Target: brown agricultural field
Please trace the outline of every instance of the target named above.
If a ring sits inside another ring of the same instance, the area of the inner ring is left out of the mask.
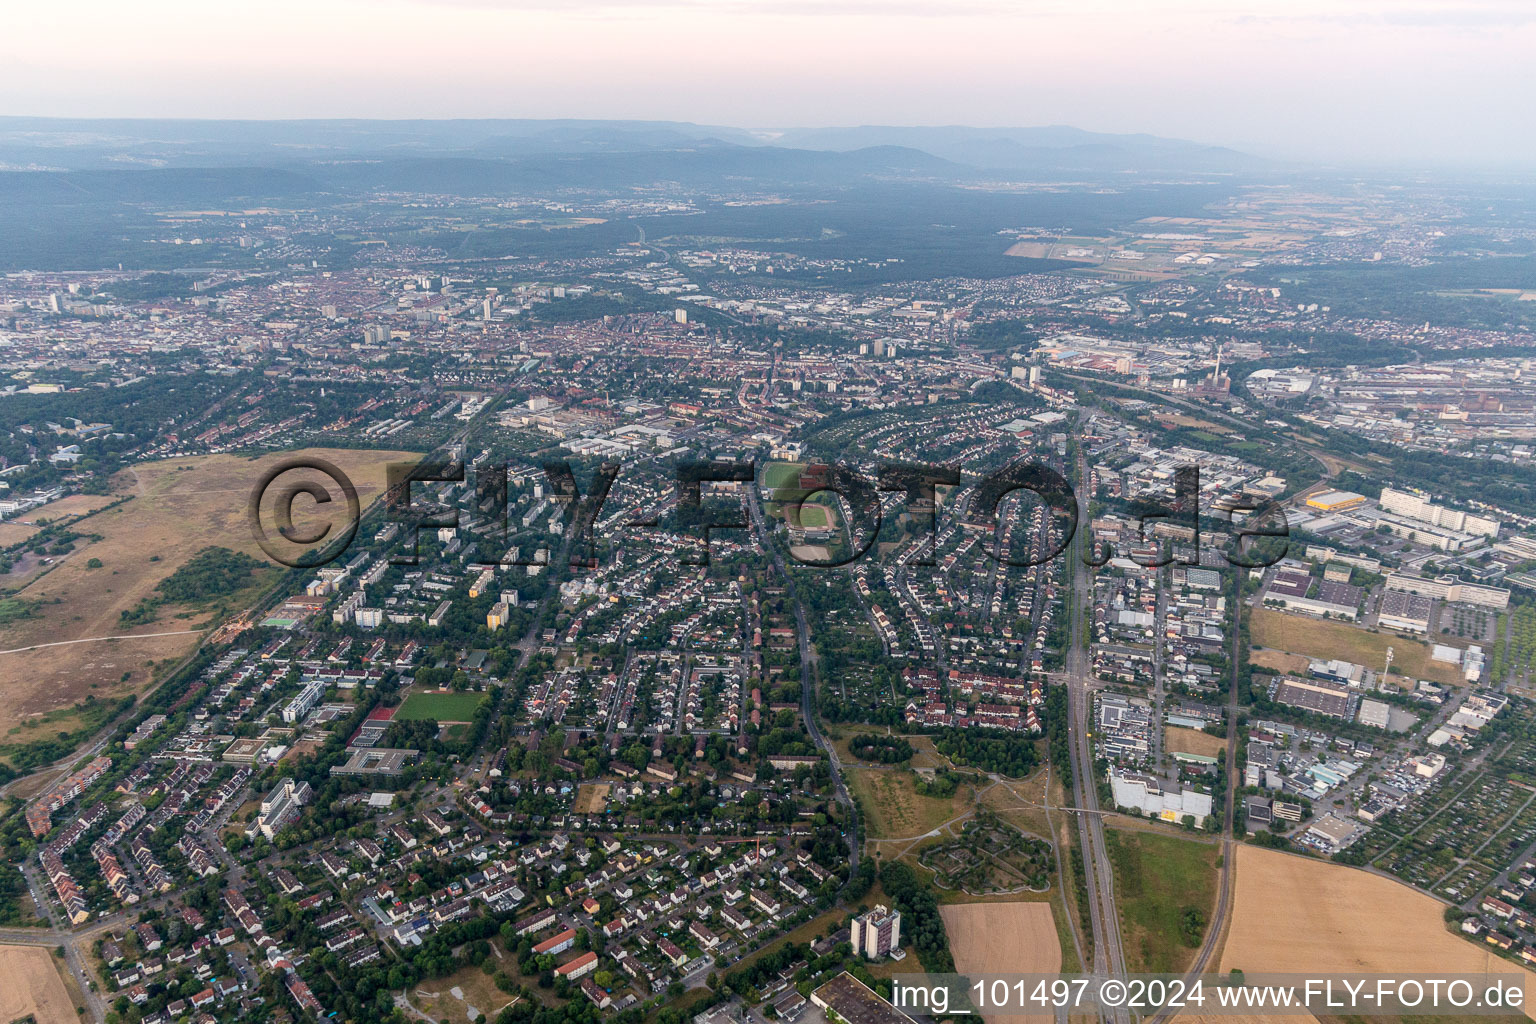
[[[1461,683],[1460,674],[1454,666],[1432,662],[1427,643],[1388,633],[1374,633],[1359,627],[1261,608],[1251,609],[1250,628],[1253,644],[1321,659],[1338,658],[1378,670],[1384,665],[1387,646],[1394,648],[1393,673],[1453,685]]]
[[[1237,848],[1235,902],[1219,970],[1224,973],[1236,968],[1251,974],[1323,972],[1438,975],[1485,972],[1526,976],[1527,1005],[1535,989],[1536,975],[1445,929],[1442,903],[1393,880],[1350,867],[1247,845]]]
[[[1227,743],[1226,739],[1209,734],[1199,730],[1168,725],[1165,729],[1165,740],[1167,750],[1202,756],[1220,757],[1224,753]]]
[[[958,972],[975,976],[1028,973],[1055,974],[1061,971],[1062,951],[1050,904],[1042,902],[989,902],[944,905],[940,909]],[[984,1018],[990,1022],[1002,1020],[1046,1024],[1053,1020],[1052,1014],[998,1015],[988,1013]]]
[[[39,1024],[76,1024],[78,1017],[52,957],[43,947],[17,946],[0,946],[0,1021],[19,1021],[31,1017]]]
[[[153,620],[124,627],[121,615],[152,595],[159,583],[202,549],[216,544],[265,560],[246,520],[247,500],[263,471],[290,455],[316,455],[335,464],[352,479],[364,508],[384,490],[386,464],[416,458],[409,452],[314,449],[253,460],[231,455],[191,457],[144,464],[119,473],[113,480],[113,498],[132,494],[134,499],[80,521],[78,532],[102,537],[98,542],[80,542],[66,558],[12,596],[32,606],[31,615],[7,623],[0,649],[0,737],[25,738],[8,732],[24,720],[73,705],[92,694],[103,700],[141,691],[154,677],[148,662],[178,659],[194,648],[217,614],[214,607],[159,606]],[[256,597],[275,572],[257,572],[246,592],[231,597],[229,610]],[[295,504],[295,522],[301,529],[314,523],[304,515],[313,503],[302,497]],[[283,486],[303,477],[293,473],[280,479]]]

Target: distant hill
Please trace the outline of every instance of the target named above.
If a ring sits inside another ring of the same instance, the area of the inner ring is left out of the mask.
[[[764,187],[844,185],[874,179],[929,180],[951,181],[972,176],[970,170],[919,151],[894,147],[873,147],[843,153],[780,148],[753,148],[715,143],[680,149],[541,154],[494,159],[478,157],[434,157],[349,162],[309,169],[316,177],[337,187],[478,193],[494,193],[511,189],[568,187],[617,188],[639,183],[669,181],[698,186],[722,186],[751,183]]]
[[[778,144],[816,150],[844,150],[873,146],[899,146],[917,149],[968,167],[991,170],[1178,171],[1231,171],[1260,169],[1269,162],[1231,149],[1144,134],[1104,134],[1061,125],[1044,127],[982,128],[963,126],[923,127],[870,126],[802,129],[785,133],[776,140]]]
[[[41,168],[62,169],[265,165],[334,160],[461,156],[498,157],[682,149],[701,145],[752,144],[753,138],[741,130],[676,122],[482,119],[478,120],[377,120],[355,119],[271,121],[253,120],[83,119],[0,117],[0,164],[13,169]]]
[[[211,167],[277,167],[309,173],[314,167],[354,161],[447,160],[523,161],[521,167],[508,169],[509,178],[540,175],[539,158],[580,158],[587,163],[565,163],[565,169],[597,185],[643,180],[673,167],[684,180],[709,180],[712,174],[744,174],[756,178],[785,174],[795,181],[841,179],[860,174],[966,179],[990,172],[1224,172],[1262,168],[1265,162],[1233,150],[1148,135],[1107,135],[1064,126],[1033,128],[913,127],[872,126],[800,129],[770,137],[731,127],[664,121],[496,119],[460,120],[311,120],[277,121],[0,117],[0,170],[108,170]]]

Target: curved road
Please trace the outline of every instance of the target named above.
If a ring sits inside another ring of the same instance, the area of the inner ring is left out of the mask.
[[[774,568],[783,582],[794,609],[801,670],[801,710],[806,729],[813,741],[829,758],[834,791],[837,800],[848,810],[851,827],[845,835],[849,848],[850,865],[856,867],[860,856],[858,837],[860,829],[858,808],[846,786],[840,761],[836,749],[819,730],[813,701],[815,676],[814,655],[810,645],[809,630],[803,604],[785,565],[782,552],[770,539],[756,486],[746,488],[747,502],[757,537],[762,549],[770,554]]]

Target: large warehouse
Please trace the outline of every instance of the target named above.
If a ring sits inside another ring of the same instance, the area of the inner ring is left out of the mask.
[[[1349,689],[1323,682],[1286,676],[1278,678],[1270,696],[1277,702],[1327,716],[1348,720],[1354,717],[1357,696]]]

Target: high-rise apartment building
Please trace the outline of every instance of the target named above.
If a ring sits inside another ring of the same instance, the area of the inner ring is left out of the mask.
[[[871,910],[854,918],[851,927],[851,942],[855,950],[868,959],[879,959],[889,955],[900,947],[901,914],[882,905],[878,905]]]

